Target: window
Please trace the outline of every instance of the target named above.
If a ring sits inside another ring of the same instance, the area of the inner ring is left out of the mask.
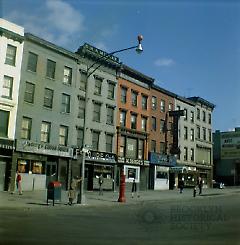
[[[203,128],[203,140],[206,140],[206,128]]]
[[[157,99],[154,95],[152,98],[152,109],[155,110],[157,109]]]
[[[124,157],[125,155],[125,151],[126,143],[125,145],[126,140],[125,142],[125,136],[121,136],[120,139],[120,143],[119,156]]]
[[[48,143],[50,142],[50,132],[51,124],[52,123],[48,122],[43,121],[41,127],[41,142]]]
[[[187,109],[184,109],[184,120],[187,121],[188,119],[188,113]]]
[[[100,122],[100,116],[101,108],[101,104],[97,103],[93,103],[93,121],[98,122]]]
[[[69,84],[69,86],[72,82],[72,68],[66,67],[65,65],[64,70],[64,74],[63,83],[65,84]]]
[[[173,104],[171,103],[169,103],[169,109],[167,110],[172,111],[173,109]]]
[[[54,91],[51,89],[45,88],[44,95],[44,106],[50,108],[52,108],[53,104],[53,95]]]
[[[160,122],[160,131],[162,134],[165,130],[165,121],[161,119]]]
[[[147,129],[147,118],[146,117],[142,117],[141,120],[141,129],[144,131],[148,130]]]
[[[147,110],[147,101],[148,97],[143,95],[142,96],[142,108],[143,110]]]
[[[96,131],[92,131],[92,149],[97,151],[99,146],[99,140],[100,132]]]
[[[59,134],[59,144],[62,145],[67,146],[68,134],[68,127],[66,126],[60,125]]]
[[[12,99],[12,95],[13,81],[13,77],[5,76],[4,75],[3,85],[2,92],[2,96],[3,98]]]
[[[156,131],[156,117],[152,117],[152,130]]]
[[[31,131],[32,123],[32,119],[27,117],[23,117],[22,119],[21,130],[21,139],[25,139],[30,140],[31,138]]]
[[[206,112],[204,111],[202,112],[203,116],[203,122],[206,122]]]
[[[83,146],[84,130],[83,128],[82,128],[77,128],[77,146],[81,149]]]
[[[192,110],[190,113],[190,119],[191,123],[194,123],[194,112]]]
[[[84,91],[86,91],[87,77],[87,73],[84,71],[80,71],[80,89]]]
[[[62,105],[61,112],[66,113],[70,113],[70,95],[64,94],[62,94]]]
[[[8,43],[7,48],[5,62],[5,64],[12,65],[10,66],[15,66],[16,58],[16,52],[17,48],[16,47],[9,44]]]
[[[187,161],[188,159],[188,148],[186,147],[184,147],[184,161]]]
[[[35,84],[34,84],[27,82],[26,81],[26,86],[24,96],[24,101],[31,103],[34,103],[34,96],[35,88]]]
[[[197,108],[197,119],[200,120],[200,110],[201,109]]]
[[[111,126],[114,122],[114,108],[109,106],[107,106],[107,124],[111,124]]]
[[[152,152],[156,152],[156,141],[155,140],[151,140],[151,150]]]
[[[56,62],[53,61],[48,59],[47,62],[47,69],[46,76],[49,78],[53,79],[55,78],[55,74]]]
[[[138,93],[134,91],[133,90],[131,94],[132,104],[133,106],[137,106],[137,99]]]
[[[8,132],[9,116],[10,112],[8,111],[0,110],[0,137],[3,137],[8,138]]]
[[[133,138],[127,137],[126,142],[127,140],[126,147],[126,156],[127,158],[136,159],[138,154],[137,143],[138,142],[136,138]]]
[[[211,124],[211,113],[209,113],[208,116],[208,123]]]
[[[121,87],[121,103],[125,104],[127,100],[127,88],[123,87]]]
[[[160,110],[161,112],[165,112],[165,100],[161,100],[160,103]]]
[[[191,129],[190,132],[190,137],[191,141],[194,141],[194,129]]]
[[[81,97],[79,97],[79,105],[78,114],[78,118],[84,119],[85,113],[85,98]]]
[[[37,67],[38,55],[31,52],[29,52],[28,59],[27,70],[32,72],[36,72],[37,71]]]
[[[144,159],[144,140],[139,139],[138,144],[138,159]]]
[[[191,148],[190,152],[191,156],[190,154],[190,159],[193,163],[194,159],[194,150],[195,149]]]
[[[160,154],[164,154],[165,152],[165,142],[160,142]]]
[[[199,140],[201,135],[200,134],[200,126],[197,126],[197,137]]]
[[[106,152],[112,152],[113,142],[113,135],[111,134],[106,134]]]
[[[188,128],[186,127],[184,127],[184,139],[187,140],[188,138]]]
[[[94,94],[99,95],[101,95],[102,79],[98,77],[95,77],[95,83]]]
[[[114,83],[108,82],[108,99],[114,99],[114,95],[115,85]]]
[[[120,111],[120,126],[121,126],[125,127],[126,125],[126,111]]]
[[[208,137],[210,143],[212,140],[212,133],[211,129],[208,129],[208,133],[209,139]]]
[[[137,115],[135,114],[131,114],[131,129],[136,129],[137,127]]]

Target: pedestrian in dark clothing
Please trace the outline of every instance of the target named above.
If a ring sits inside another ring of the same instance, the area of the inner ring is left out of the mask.
[[[184,186],[184,182],[181,178],[179,181],[179,185],[180,193],[182,194]]]
[[[103,190],[102,186],[104,181],[103,175],[101,174],[99,178],[99,195],[103,195]]]
[[[200,178],[199,176],[198,181],[199,195],[203,194],[202,193],[203,182],[201,176]]]
[[[197,197],[196,196],[197,189],[196,186],[194,186],[193,193],[193,197]]]
[[[132,195],[131,193],[132,197],[133,198],[135,193],[137,193],[137,184],[135,179],[134,177],[132,184]],[[137,196],[140,197],[139,193],[138,192]]]

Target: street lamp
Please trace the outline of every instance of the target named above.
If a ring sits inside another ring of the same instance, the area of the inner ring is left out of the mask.
[[[95,68],[94,67],[98,62],[107,61],[113,55],[117,53],[123,52],[128,50],[135,49],[138,54],[142,53],[143,51],[142,45],[141,43],[143,39],[143,35],[138,35],[137,40],[138,40],[138,44],[137,45],[122,49],[114,51],[110,53],[106,53],[98,58],[88,67],[87,68],[87,77],[85,91],[86,91],[85,96],[85,103],[84,110],[85,108],[83,129],[84,127],[83,140],[82,159],[82,166],[81,175],[82,179],[81,184],[81,190],[79,194],[80,195],[77,200],[77,203],[85,204],[86,201],[84,191],[85,168],[85,162],[86,154],[89,150],[89,147],[86,147],[85,141],[86,137],[87,124],[86,123],[88,109],[87,111],[88,95],[88,79],[96,70],[102,66],[102,64],[97,65]],[[93,70],[91,71],[92,68],[94,68]]]

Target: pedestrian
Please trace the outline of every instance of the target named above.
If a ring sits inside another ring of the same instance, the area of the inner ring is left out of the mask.
[[[19,172],[20,171],[17,171],[16,176],[16,185],[19,195],[22,195],[22,177]]]
[[[83,179],[77,177],[77,176],[72,179],[68,193],[69,202],[67,203],[70,205],[72,205],[76,197],[76,191],[78,187],[78,183]]]
[[[135,193],[137,193],[137,184],[135,179],[134,177],[132,184],[132,193],[131,194],[133,199]],[[139,193],[138,192],[137,196],[140,197]]]
[[[99,195],[103,195],[103,189],[102,187],[104,180],[102,173],[99,177]]]
[[[193,197],[197,197],[196,196],[197,189],[196,186],[194,186],[193,193]]]
[[[199,195],[203,194],[202,193],[203,182],[201,176],[200,178],[199,176],[198,181]]]
[[[183,179],[181,179],[180,178],[179,182],[178,186],[179,184],[179,188],[181,195],[183,193],[184,183]]]

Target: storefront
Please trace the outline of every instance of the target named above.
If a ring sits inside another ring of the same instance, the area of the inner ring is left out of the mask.
[[[62,188],[67,189],[69,178],[69,167],[73,153],[73,149],[68,147],[34,142],[27,140],[16,140],[16,150],[14,154],[14,158],[16,162],[16,171],[19,171],[22,176],[22,186],[23,190],[44,190],[50,181],[59,180],[62,184]]]
[[[160,154],[154,152],[150,152],[152,153],[149,153],[150,167],[150,183],[151,189],[158,190],[165,190],[169,189],[169,177],[170,179],[169,172],[169,168],[176,165],[176,158],[173,156],[166,155]]]
[[[0,191],[6,191],[9,189],[11,178],[11,166],[13,151],[15,147],[14,145],[14,141],[12,140],[4,139],[0,139]]]
[[[139,190],[146,190],[148,189],[149,175],[149,161],[145,160],[137,159],[133,159],[121,157],[118,157],[118,166],[123,167],[125,178],[126,186],[126,190],[129,191],[130,191],[132,187],[132,183],[134,179],[138,186]]]
[[[86,154],[85,165],[85,175],[86,181],[85,185],[87,190],[98,190],[99,188],[99,178],[102,173],[103,176],[103,181],[102,188],[105,190],[113,190],[114,186],[114,175],[116,167],[116,155],[112,153],[101,152],[89,150]]]
[[[197,169],[196,167],[198,173],[198,177],[199,175],[202,179],[203,183],[203,187],[208,188],[206,187],[211,187],[212,185],[212,168],[207,166],[200,166],[198,163]]]

